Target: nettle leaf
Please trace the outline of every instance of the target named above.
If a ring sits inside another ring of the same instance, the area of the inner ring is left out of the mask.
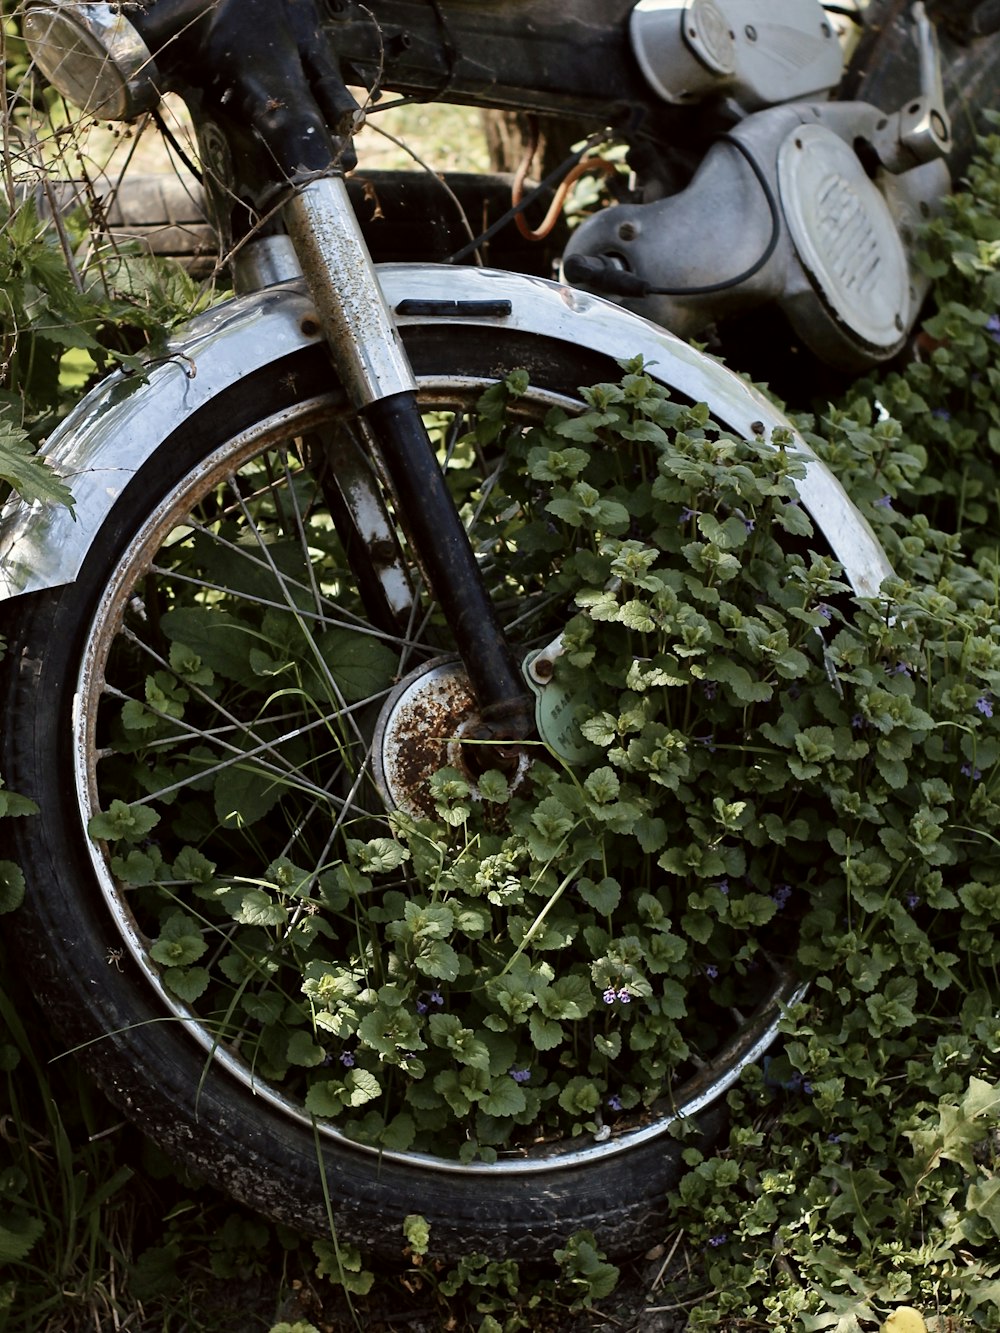
[[[158,849],[152,849],[149,853],[132,848],[125,857],[116,855],[111,858],[112,873],[124,884],[135,887],[156,883],[162,868],[162,856]]]
[[[546,1018],[555,1020],[574,1021],[582,1018],[592,1011],[596,1004],[591,983],[588,977],[570,974],[562,977],[540,991],[538,998],[539,1008]]]
[[[199,923],[184,912],[176,911],[166,918],[162,926],[160,935],[150,948],[150,955],[158,964],[173,968],[182,968],[196,961],[206,952],[208,946],[202,935]]]
[[[485,1070],[490,1069],[490,1053],[486,1044],[478,1038],[473,1030],[466,1028],[456,1016],[447,1014],[433,1014],[429,1021],[432,1042],[447,1049],[460,1064],[466,1065]]]
[[[568,1081],[558,1098],[559,1104],[564,1110],[573,1115],[591,1116],[600,1106],[601,1096],[594,1082],[585,1076],[577,1075]]]
[[[755,679],[745,667],[720,654],[709,656],[705,666],[706,678],[725,685],[740,703],[768,702],[773,695],[774,687],[766,681]]]
[[[492,1084],[489,1090],[480,1099],[478,1105],[486,1114],[499,1118],[517,1116],[527,1109],[527,1098],[523,1089],[510,1077],[505,1077]]]
[[[394,679],[398,664],[397,654],[381,640],[372,635],[343,629],[333,629],[318,637],[317,646],[325,666],[346,702],[356,702],[388,688]]]
[[[168,639],[198,657],[203,665],[225,678],[251,688],[258,687],[259,680],[249,661],[250,650],[260,647],[259,632],[223,610],[197,607],[183,607],[168,612],[162,617],[161,626]]]
[[[865,1002],[871,1021],[872,1036],[878,1037],[890,1032],[907,1030],[917,1021],[913,1010],[917,997],[917,983],[913,977],[895,977],[887,982],[884,990],[869,997]]]
[[[425,975],[439,980],[452,981],[458,977],[460,970],[460,957],[452,945],[443,940],[431,939],[422,941],[414,962],[417,969]]]
[[[629,599],[621,604],[617,616],[617,621],[629,629],[641,634],[652,633],[656,628],[656,622],[649,604],[639,599]]]
[[[315,1042],[308,1030],[298,1029],[291,1033],[288,1042],[286,1056],[288,1063],[301,1066],[312,1067],[322,1064],[326,1056],[324,1048]]]
[[[532,1042],[537,1050],[544,1051],[553,1049],[563,1042],[565,1035],[564,1030],[558,1022],[547,1018],[536,1010],[529,1015],[529,1030]]]
[[[401,843],[388,837],[378,837],[366,843],[354,842],[350,844],[352,856],[358,868],[367,874],[379,874],[392,872],[410,859],[410,851]]]
[[[347,1104],[352,1107],[358,1107],[364,1105],[380,1096],[382,1091],[379,1081],[370,1071],[360,1068],[350,1069],[344,1081]]]
[[[621,1053],[622,1036],[620,1031],[614,1031],[608,1036],[597,1034],[594,1038],[594,1045],[596,1049],[610,1060],[617,1060]]]
[[[175,880],[202,885],[211,884],[215,874],[216,865],[195,848],[188,846],[183,848],[174,861],[172,873]]]
[[[305,1108],[310,1114],[320,1118],[334,1118],[340,1113],[346,1101],[343,1085],[337,1080],[326,1080],[312,1084],[305,1098]]]
[[[264,819],[282,797],[289,779],[266,769],[253,757],[233,761],[217,775],[213,786],[215,815],[221,825],[227,828],[247,828]],[[260,744],[259,739],[246,734],[241,739],[248,751]]]
[[[697,525],[703,536],[710,542],[725,550],[736,550],[747,542],[751,530],[744,519],[731,515],[721,523],[714,514],[704,513],[697,518]]]
[[[483,800],[496,804],[505,804],[510,798],[510,785],[506,776],[498,770],[490,769],[480,775],[477,784],[478,793]]]
[[[163,975],[164,982],[171,991],[186,1003],[194,1003],[208,989],[211,978],[208,969],[195,967],[176,967],[167,969]]]
[[[93,816],[88,823],[88,832],[92,838],[114,842],[121,841],[133,843],[143,840],[160,820],[159,814],[143,805],[129,805],[118,799],[112,801],[108,811]]]
[[[234,916],[235,920],[246,925],[269,926],[284,925],[288,919],[288,909],[275,900],[262,888],[251,888],[243,893],[239,907]]]
[[[43,459],[35,456],[35,449],[26,432],[4,413],[0,418],[0,481],[7,483],[28,503],[54,504],[73,509],[75,501],[71,491],[60,479],[51,466]]]
[[[791,500],[783,504],[775,506],[772,515],[773,521],[791,535],[806,537],[812,536],[814,531],[812,523],[807,513],[796,500]]]
[[[389,1006],[379,1003],[360,1023],[357,1030],[359,1038],[389,1063],[398,1063],[411,1052],[427,1049],[422,1038],[419,1020],[410,1010],[402,1006]]]
[[[283,996],[278,992],[271,990],[265,990],[260,993],[245,991],[240,1000],[240,1005],[248,1016],[267,1027],[278,1023],[284,1014],[285,1004]]]
[[[591,458],[589,451],[571,447],[560,450],[551,450],[537,447],[529,450],[527,462],[529,475],[536,480],[554,482],[574,479],[583,472]]]
[[[45,1223],[39,1218],[31,1217],[21,1209],[5,1212],[0,1223],[0,1264],[9,1264],[18,1263],[25,1259],[45,1231]]]
[[[0,779],[0,818],[7,817],[20,817],[38,814],[38,808],[35,802],[5,788],[2,779]]]
[[[606,876],[598,884],[586,877],[578,881],[577,888],[581,898],[596,911],[605,916],[611,915],[621,902],[621,887],[617,880]]]

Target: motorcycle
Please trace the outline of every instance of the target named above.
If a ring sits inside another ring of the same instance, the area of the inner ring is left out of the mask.
[[[772,318],[817,362],[849,375],[902,353],[927,290],[915,258],[920,222],[935,211],[971,141],[948,99],[992,88],[992,5],[949,7],[947,95],[934,27],[921,4],[820,4],[813,0],[522,0],[504,4],[469,0],[154,0],[147,4],[26,0],[22,28],[36,64],[59,92],[105,121],[154,114],[164,91],[179,92],[193,115],[206,202],[238,294],[197,318],[138,374],[126,368],[90,392],[47,441],[45,458],[73,486],[74,511],[9,503],[0,530],[0,581],[10,645],[4,668],[4,779],[40,807],[11,832],[29,890],[17,924],[22,953],[50,1019],[116,1103],[169,1152],[256,1209],[304,1231],[335,1230],[376,1253],[399,1255],[403,1219],[422,1214],[442,1256],[480,1249],[531,1258],[587,1227],[610,1254],[634,1251],[663,1230],[667,1192],[683,1169],[684,1127],[718,1132],[726,1090],[767,1050],[803,986],[787,962],[756,975],[752,1007],[718,1011],[713,1042],[634,1115],[578,1133],[533,1133],[476,1155],[364,1129],[365,1081],[344,1079],[346,1117],[284,1074],[356,1057],[332,1052],[378,947],[339,939],[329,920],[372,884],[347,868],[358,844],[408,892],[391,834],[434,813],[439,771],[485,785],[484,748],[515,790],[540,762],[574,766],[586,755],[559,668],[570,610],[545,591],[558,566],[523,573],[517,538],[533,520],[531,492],[505,493],[505,448],[482,404],[519,371],[511,412],[529,434],[553,410],[580,411],[579,386],[617,379],[624,357],[740,439],[788,437],[802,466],[799,500],[855,596],[873,596],[891,569],[869,526],[771,400],[689,339],[738,350]],[[627,145],[628,172],[612,176],[619,198],[533,255],[509,230],[557,180],[506,201],[496,180],[391,179],[356,168],[351,139],[388,90],[399,99],[432,99],[568,119],[584,142],[554,174],[561,178],[605,142]],[[312,1028],[277,1049],[251,1035],[295,999],[267,980],[272,879],[289,874],[282,925],[306,926],[343,967],[306,966]],[[208,948],[235,989],[225,1013],[200,1007]],[[417,1013],[442,1005],[440,978],[456,981],[440,952],[426,967]],[[205,915],[219,900],[255,935],[238,945]],[[408,1047],[385,1056],[419,1079],[420,1030]],[[272,651],[279,641],[302,667],[290,680]],[[919,80],[889,101],[886,90],[911,74],[915,51]],[[379,996],[404,1021],[391,978]]]

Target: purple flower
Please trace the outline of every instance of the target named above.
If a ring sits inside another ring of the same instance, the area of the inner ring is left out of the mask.
[[[857,730],[862,728],[865,724],[865,720],[861,714],[856,714],[852,716],[850,724],[852,730]]]
[[[685,506],[682,510],[678,520],[678,526],[683,526],[691,519],[698,516],[701,512]]]
[[[631,1003],[631,995],[627,987],[623,986],[617,991],[617,998],[621,1003],[626,1004]]]
[[[714,1248],[717,1248],[726,1243],[728,1239],[728,1233],[720,1233],[710,1238],[708,1244]]]
[[[713,980],[717,978],[718,974],[718,969],[716,965],[712,964],[707,964],[704,969],[704,974],[708,979]]]
[[[509,1072],[511,1077],[516,1083],[521,1084],[528,1082],[531,1077],[531,1068],[526,1068],[520,1069],[512,1067]]]
[[[816,608],[817,612],[828,622],[832,619],[832,612],[829,606],[824,603],[819,603]]]
[[[439,991],[435,990],[430,993],[429,999],[431,1003],[440,1006],[444,1004],[443,997]]]
[[[990,697],[984,694],[976,701],[975,706],[978,711],[984,716],[988,718],[993,718],[993,705]]]
[[[705,681],[702,685],[702,690],[705,698],[710,702],[716,698],[717,692],[717,683],[713,681]]]
[[[614,1004],[616,997],[616,993],[614,988],[609,987],[603,994],[603,1000],[605,1004]]]
[[[622,1104],[621,1097],[617,1094],[611,1094],[607,1099],[606,1104],[609,1109],[616,1112],[622,1110]]]
[[[429,1006],[424,1000],[417,1000],[415,1007],[418,1015],[425,1015],[428,1011]]]
[[[892,499],[890,495],[884,495],[874,501],[874,506],[887,509],[892,508]]]
[[[341,1063],[348,1069],[356,1065],[355,1056],[349,1051],[343,1051],[339,1058]]]
[[[982,776],[981,771],[970,763],[967,762],[961,765],[961,773],[974,781],[978,781]]]
[[[909,666],[903,662],[898,662],[889,674],[896,675],[901,675],[906,677],[910,677],[911,673]]]
[[[744,522],[746,531],[749,534],[753,532],[755,527],[755,521],[752,519],[744,518]]]
[[[921,903],[921,896],[912,890],[905,896],[905,902],[908,909],[913,910]]]
[[[939,408],[932,409],[932,416],[938,419],[947,421],[951,419],[951,414],[947,409],[939,407]]]
[[[996,342],[1000,343],[1000,315],[994,314],[988,318],[985,325],[985,329]]]
[[[728,878],[723,878],[716,886],[722,895],[728,895],[730,890]]]
[[[836,1133],[829,1133],[826,1140],[830,1143],[839,1143],[841,1140],[841,1135]]]
[[[779,911],[783,910],[787,904],[792,894],[791,886],[787,884],[777,885],[770,897],[776,904]]]

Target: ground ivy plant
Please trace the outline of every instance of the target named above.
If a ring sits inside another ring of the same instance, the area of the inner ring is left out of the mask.
[[[369,1142],[487,1159],[526,1140],[611,1132],[650,1112],[775,987],[793,958],[802,914],[873,872],[855,836],[860,811],[886,804],[914,737],[931,731],[879,609],[859,609],[797,495],[803,461],[789,435],[740,441],[717,428],[705,407],[675,402],[637,363],[619,381],[585,389],[582,414],[556,409],[528,428],[515,420],[527,377],[516,372],[479,403],[474,446],[503,459],[486,496],[468,491],[474,542],[485,549],[502,532],[506,587],[528,611],[542,604],[563,635],[556,679],[578,714],[575,763],[535,746],[526,778],[479,760],[444,766],[429,778],[425,809],[346,819],[336,854],[288,837],[300,786],[315,792],[329,751],[295,740],[295,780],[284,784],[255,766],[249,741],[238,764],[212,766],[188,744],[204,708],[260,718],[274,698],[316,701],[322,687],[292,616],[278,617],[273,598],[223,600],[203,592],[206,576],[173,583],[189,600],[157,611],[167,640],[156,670],[144,664],[105,722],[115,756],[102,769],[103,810],[90,823],[149,940],[148,954],[167,986],[262,1077],[301,1097],[308,1111]],[[379,644],[336,630],[321,645],[341,699],[381,678],[389,689],[393,664]],[[169,547],[176,571],[205,556],[201,540]],[[930,794],[920,809],[920,837],[933,837],[939,801]],[[970,754],[989,720],[972,708]]]
[[[676,1194],[677,1219],[701,1265],[701,1300],[692,1300],[690,1326],[854,1331],[875,1327],[899,1304],[918,1308],[934,1331],[1000,1327],[1000,1162],[1000,948],[1000,857],[997,704],[1000,663],[1000,529],[995,469],[1000,445],[996,400],[1000,371],[1000,228],[997,221],[1000,137],[985,138],[963,189],[927,229],[925,263],[934,280],[934,304],[910,361],[864,383],[802,425],[876,528],[898,575],[854,620],[868,647],[860,657],[842,656],[836,669],[861,701],[855,729],[886,762],[875,781],[865,776],[827,835],[850,874],[815,897],[802,920],[798,963],[814,979],[809,999],[787,1016],[784,1049],[747,1074],[732,1098],[733,1130],[725,1151],[705,1159],[689,1152],[691,1171]],[[876,643],[888,670],[882,683],[870,673]]]

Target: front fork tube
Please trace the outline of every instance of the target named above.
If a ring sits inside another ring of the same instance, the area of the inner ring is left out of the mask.
[[[415,556],[453,633],[488,735],[500,739],[524,739],[532,732],[534,709],[514,654],[507,643],[417,404],[416,382],[391,311],[386,304],[342,177],[331,176],[314,180],[298,190],[284,207],[285,220],[343,384],[372,428],[388,481],[403,515]]]

